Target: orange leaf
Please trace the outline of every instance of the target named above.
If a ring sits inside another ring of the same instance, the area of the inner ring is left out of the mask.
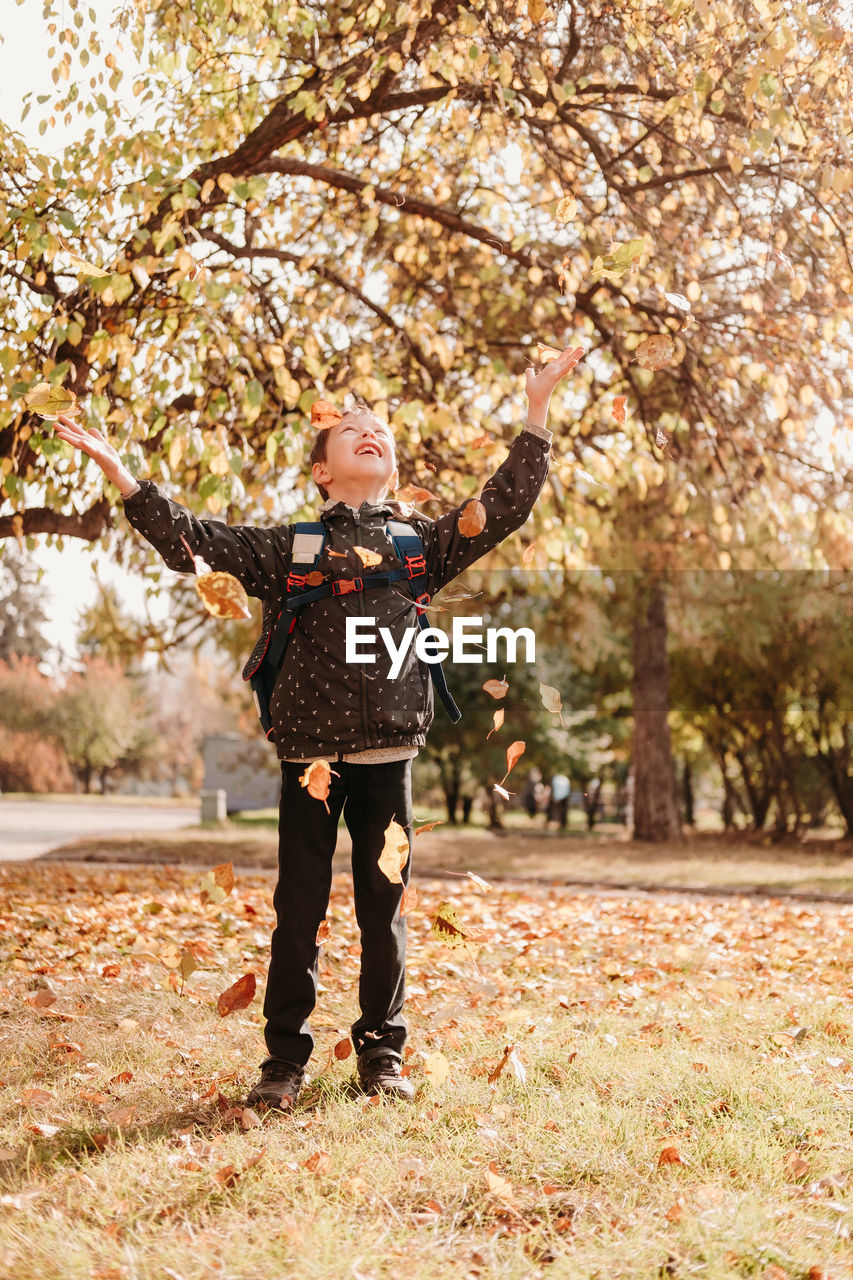
[[[636,358],[641,368],[649,370],[659,370],[669,365],[675,356],[675,342],[666,334],[657,334],[646,339],[637,347]]]
[[[329,1153],[322,1151],[316,1151],[303,1162],[303,1167],[312,1173],[321,1174],[327,1173],[331,1167],[331,1157]]]
[[[332,935],[331,923],[325,917],[320,923],[317,930],[315,942],[318,946],[328,941]]]
[[[400,911],[400,918],[403,918],[412,912],[417,906],[419,897],[417,889],[413,886],[408,886],[404,888],[401,900]]]
[[[479,436],[473,441],[469,447],[473,449],[479,449],[488,447],[494,443],[494,437],[488,433],[484,433]]]
[[[256,978],[254,973],[250,972],[239,979],[218,997],[217,1006],[220,1016],[224,1017],[233,1012],[247,1008],[254,998],[256,993]]]
[[[502,725],[504,721],[505,711],[502,707],[494,712],[493,717],[493,728],[487,735],[487,741],[493,732],[497,731]]]
[[[314,402],[311,408],[311,425],[317,430],[329,429],[341,421],[343,416],[342,412],[334,406],[331,402],[321,399]]]
[[[534,558],[536,549],[536,541],[531,541],[525,548],[521,560],[522,565],[527,566],[531,563]]]
[[[492,678],[483,684],[482,689],[488,693],[495,699],[500,699],[504,697],[508,691],[508,683],[505,676],[499,681]]]
[[[219,571],[205,574],[196,578],[195,583],[197,592],[209,613],[214,617],[236,619],[250,619],[251,615],[245,590],[237,579],[229,573]]]
[[[428,490],[420,486],[413,484],[408,484],[401,489],[396,491],[395,495],[398,501],[408,504],[415,504],[419,502],[433,501],[437,500],[436,496]]]
[[[348,1037],[337,1042],[334,1047],[334,1057],[340,1061],[345,1060],[351,1055],[353,1047],[351,1039]]]
[[[444,825],[444,820],[436,820],[431,822],[425,823],[415,828],[414,834],[416,835],[423,832],[427,832],[439,825]]]
[[[525,741],[514,741],[507,749],[506,755],[507,761],[507,774],[511,771],[517,761],[525,751]]]
[[[382,556],[376,552],[368,548],[360,546],[353,546],[353,550],[362,562],[364,567],[373,567],[382,563]]]
[[[613,406],[612,415],[613,419],[619,424],[625,426],[627,419],[627,396],[622,395],[615,398]]]
[[[214,867],[204,876],[199,886],[201,903],[205,905],[211,901],[216,906],[226,898],[234,888],[234,872],[232,863],[228,862]]]
[[[331,778],[331,770],[329,762],[325,760],[317,760],[310,764],[300,778],[301,785],[307,788],[310,795],[315,798],[326,801],[328,796]]]
[[[683,1164],[684,1162],[677,1148],[671,1145],[663,1148],[660,1153],[658,1160],[658,1165],[661,1166],[669,1164]]]
[[[457,526],[460,534],[465,537],[472,538],[478,535],[485,527],[487,515],[484,505],[479,500],[473,499],[465,504],[460,513],[457,522]]]

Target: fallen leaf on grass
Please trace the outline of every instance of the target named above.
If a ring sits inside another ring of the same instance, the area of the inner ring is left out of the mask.
[[[509,1066],[518,1081],[524,1085],[527,1080],[527,1072],[517,1053],[516,1046],[512,1045],[506,1046],[501,1060],[488,1076],[488,1084],[494,1089],[505,1069]]]
[[[425,1079],[436,1088],[440,1088],[448,1078],[450,1071],[450,1064],[445,1055],[437,1051],[428,1055],[425,1059],[423,1072]]]
[[[331,1168],[332,1163],[330,1153],[323,1151],[316,1151],[303,1162],[303,1167],[308,1171],[319,1175],[328,1173]]]
[[[60,1126],[48,1123],[26,1124],[24,1129],[37,1135],[48,1138],[54,1137],[60,1130]]]
[[[499,1173],[494,1162],[490,1162],[485,1174],[488,1190],[497,1197],[509,1203],[513,1203],[515,1194],[512,1184]]]
[[[245,1009],[254,999],[256,992],[256,978],[254,973],[250,972],[239,979],[218,997],[217,1008],[221,1017],[223,1018],[233,1012]]]
[[[133,1079],[133,1072],[129,1070],[125,1070],[112,1077],[109,1082],[112,1085],[130,1083]]]
[[[334,1047],[334,1056],[336,1060],[343,1061],[350,1057],[353,1049],[351,1038],[347,1037],[338,1041]]]
[[[672,1145],[668,1145],[663,1148],[660,1153],[658,1159],[658,1167],[673,1164],[686,1164],[678,1149],[678,1148]]]
[[[53,1095],[47,1091],[37,1087],[33,1087],[23,1091],[19,1098],[15,1099],[16,1105],[35,1106],[40,1106],[52,1104],[55,1100]]]
[[[784,1160],[784,1166],[789,1177],[794,1180],[799,1180],[805,1177],[809,1170],[810,1166],[808,1161],[803,1157],[799,1151],[793,1150],[787,1154]]]

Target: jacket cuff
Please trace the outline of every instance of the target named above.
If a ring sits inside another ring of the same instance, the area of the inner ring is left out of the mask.
[[[141,494],[142,492],[142,487],[138,481],[134,488],[126,494],[121,495],[122,502],[125,503]]]
[[[526,422],[522,430],[540,437],[550,444],[553,438],[553,433],[545,427]]]

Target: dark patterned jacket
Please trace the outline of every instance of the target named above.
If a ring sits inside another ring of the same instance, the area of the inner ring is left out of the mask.
[[[391,660],[379,636],[379,627],[388,627],[398,648],[406,629],[417,626],[417,612],[405,581],[382,588],[326,597],[300,609],[270,705],[272,724],[270,735],[280,759],[390,747],[422,746],[435,711],[429,666],[419,660],[411,644],[397,679],[389,679]],[[548,474],[550,433],[524,429],[512,440],[506,457],[479,495],[488,514],[484,529],[474,537],[464,537],[456,527],[464,501],[435,520],[393,501],[363,503],[357,514],[342,501],[329,506],[320,514],[328,533],[317,568],[327,576],[363,576],[382,572],[399,565],[385,527],[387,518],[406,520],[421,535],[427,567],[426,589],[432,598],[445,585],[525,523]],[[140,489],[123,501],[128,522],[155,547],[169,568],[185,573],[194,571],[180,537],[214,569],[233,573],[249,595],[262,599],[264,631],[245,670],[250,670],[265,647],[270,624],[283,605],[294,527],[229,526],[215,519],[201,519],[167,497],[154,481],[139,480]],[[348,615],[375,617],[375,661],[345,662],[345,623]],[[330,551],[346,552],[356,544],[381,554],[382,563],[362,572],[357,557],[330,556]]]

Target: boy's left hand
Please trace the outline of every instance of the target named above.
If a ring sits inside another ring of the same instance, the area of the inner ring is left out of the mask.
[[[564,349],[558,357],[544,366],[537,372],[535,368],[527,368],[526,373],[526,392],[531,406],[546,407],[554,389],[560,380],[570,372],[584,355],[584,347],[577,346]]]

